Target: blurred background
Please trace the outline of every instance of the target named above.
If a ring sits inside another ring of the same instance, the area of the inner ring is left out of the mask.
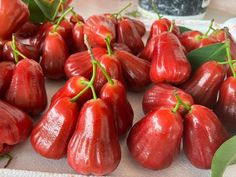
[[[201,14],[196,19],[211,20],[213,17],[217,23],[222,23],[231,18],[236,17],[236,0],[153,0],[153,2],[158,4],[158,6],[163,13],[163,4],[172,8],[172,10],[166,10],[166,12],[173,12],[173,8],[178,8],[175,12],[179,12],[179,14],[188,15],[192,12],[194,13],[198,12]],[[127,11],[132,12],[139,9],[139,12],[141,12],[141,15],[151,19],[153,17],[149,14],[151,11],[144,5],[147,4],[149,0],[98,0],[100,1],[94,0],[74,0],[73,5],[77,8],[76,10],[84,16],[87,17],[91,14],[96,13],[111,12],[115,12],[129,2],[132,2],[132,7]],[[205,15],[200,13],[202,12],[203,14],[205,9],[206,11]],[[194,16],[189,18],[194,20]],[[200,7],[200,12],[198,11]],[[180,8],[180,11],[177,10]],[[146,10],[148,13],[145,13]],[[192,15],[195,16],[197,14]]]

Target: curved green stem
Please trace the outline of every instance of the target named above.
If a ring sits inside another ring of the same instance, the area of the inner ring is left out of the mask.
[[[60,17],[57,21],[57,22],[52,31],[53,33],[56,32],[61,22],[67,14],[73,10],[73,7],[71,7],[67,9]]]
[[[113,52],[111,46],[111,37],[108,35],[105,39],[106,44],[108,52],[108,55],[111,56],[113,55]]]
[[[172,32],[174,28],[175,24],[175,20],[172,20],[171,25],[169,31],[170,32]]]
[[[124,11],[132,5],[131,1],[130,3],[127,4],[127,5],[117,12],[112,14],[117,20],[118,16],[120,16],[123,11]]]
[[[96,63],[101,70],[104,75],[106,78],[109,84],[112,85],[114,84],[114,82],[106,71],[104,67],[97,61],[96,62]]]
[[[230,48],[230,37],[229,33],[228,28],[225,27],[224,29],[226,37],[225,43],[226,47],[226,52],[227,58],[229,62],[229,65],[230,67],[234,78],[236,78],[236,73],[234,69],[234,67],[232,63],[232,60]]]
[[[208,36],[209,33],[211,29],[212,30],[214,22],[214,19],[212,19],[209,27],[207,31],[205,32],[204,36]]]
[[[162,19],[163,16],[161,16],[159,11],[158,10],[156,5],[152,2],[151,1],[151,5],[154,12],[156,13],[159,20]]]
[[[16,63],[20,62],[19,61],[18,55],[16,53],[17,48],[16,50],[16,44],[15,37],[16,36],[12,35],[12,41],[11,45],[13,52],[14,58]]]
[[[5,168],[7,168],[11,161],[12,161],[13,157],[9,154],[3,154],[5,155],[0,155],[0,158],[7,158],[8,160],[4,167]]]
[[[176,98],[177,102],[175,108],[171,111],[175,113],[176,113],[181,105],[185,107],[184,108],[188,111],[192,110],[191,109],[191,107],[187,104],[184,103],[177,92],[178,91],[174,91],[174,94]]]

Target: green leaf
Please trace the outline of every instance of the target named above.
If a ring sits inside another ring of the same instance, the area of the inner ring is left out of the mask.
[[[222,177],[227,166],[231,164],[235,164],[236,162],[236,135],[221,145],[219,149],[218,149],[214,155],[211,166],[211,177]]]
[[[41,10],[37,5],[34,0],[28,0],[28,5],[30,13],[30,20],[35,23],[39,23],[44,22],[48,20]]]
[[[49,0],[23,0],[28,6],[29,7],[30,15],[30,20],[35,23],[40,23],[46,21],[54,21],[58,13],[58,12],[60,5],[63,1],[64,0],[54,0],[50,2]]]
[[[46,17],[50,20],[53,21],[56,17],[58,13],[58,11],[62,2],[62,0],[54,0],[50,2],[48,1],[50,0],[34,0],[35,2],[41,10]]]
[[[186,27],[182,26],[178,26],[180,30],[180,33],[182,33],[186,31],[192,31],[192,30]]]
[[[193,50],[189,53],[188,53],[187,57],[190,62],[192,66],[192,69],[195,70],[202,64],[208,61],[213,60],[220,62],[222,62],[225,60],[226,56],[226,48],[225,43],[215,43],[217,44],[213,44],[197,49]]]

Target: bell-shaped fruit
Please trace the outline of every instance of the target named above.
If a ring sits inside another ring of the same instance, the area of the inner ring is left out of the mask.
[[[208,61],[200,66],[188,81],[184,83],[181,87],[183,90],[192,95],[193,99],[194,99],[195,103],[203,105],[212,108],[216,103],[218,92],[223,81],[225,77],[226,73],[224,66],[219,64],[215,61]]]
[[[110,105],[111,105],[113,112],[113,116],[118,134],[119,137],[123,135],[128,132],[128,131],[132,126],[134,114],[133,110],[128,100],[127,99],[126,90],[122,83],[120,81],[116,80],[113,79],[113,83],[107,83],[103,86],[99,97],[104,100]]]
[[[33,115],[41,113],[46,107],[47,103],[47,97],[45,87],[45,82],[43,72],[41,67],[36,61],[29,59],[23,59],[17,63],[16,67],[13,74],[11,83],[7,92],[5,96],[5,100],[9,103],[28,113]]]
[[[191,66],[188,60],[185,55],[184,51],[181,44],[178,39],[173,33],[169,32],[163,32],[163,33],[159,35],[154,51],[150,71],[150,76],[151,80],[155,83],[165,82],[173,84],[180,84],[187,80],[189,77],[191,73]]]
[[[64,40],[59,33],[55,32],[49,32],[46,37],[44,43],[42,51],[42,59],[40,63],[44,72],[45,76],[51,79],[60,79],[65,77],[64,66],[66,61],[68,57],[68,51],[67,46]]]
[[[11,37],[12,33],[17,31],[17,29],[27,21],[30,14],[27,6],[23,1],[19,0],[10,0],[12,1],[6,0],[1,0],[0,5],[0,24],[1,28],[0,29],[0,38],[3,39],[8,39]]]
[[[123,71],[123,73],[126,83],[127,84],[129,89],[133,91],[138,91],[142,90],[150,84],[149,73],[150,67],[150,63],[147,61],[143,59],[139,58],[132,54],[125,51],[116,51],[115,54],[116,56],[119,60],[121,64]]]
[[[123,19],[119,21],[117,29],[117,39],[119,43],[123,43],[125,44],[131,49],[132,53],[137,54],[143,50],[144,46],[142,39],[142,38],[139,34],[134,24],[131,20],[127,19]]]
[[[22,142],[26,140],[30,134],[33,124],[32,120],[31,119],[27,114],[15,107],[5,102],[0,100],[0,116],[1,114],[0,123],[0,154],[4,154],[9,152],[12,148],[12,146]]]
[[[59,99],[52,105],[49,108],[40,121],[36,125],[32,130],[31,139],[31,143],[36,152],[47,158],[57,159],[61,158],[66,155],[68,143],[73,133],[77,121],[79,110],[78,112],[78,107],[77,103],[71,101],[71,98],[67,97],[64,97]]]
[[[215,111],[222,123],[228,131],[232,133],[236,133],[236,78],[235,78],[232,76],[230,76],[223,82],[220,88],[219,97],[216,105],[214,111],[215,109]]]
[[[84,43],[84,23],[80,22],[79,22],[75,24],[72,30],[72,37],[74,49],[73,50],[77,52],[83,51],[87,49],[87,48]]]
[[[175,157],[180,151],[180,144],[183,131],[183,126],[182,119],[181,115],[177,112],[176,113],[172,112],[173,107],[161,107],[156,110],[149,113],[137,123],[133,126],[130,132],[127,140],[127,144],[130,152],[134,159],[140,164],[144,167],[149,169],[158,170],[166,168],[171,164]]]
[[[106,102],[101,99],[97,99],[95,100],[90,100],[84,104],[80,112],[76,129],[70,141],[68,146],[67,159],[70,166],[79,173],[82,174],[87,175],[91,174],[96,175],[105,175],[114,171],[117,167],[120,161],[121,157],[121,151],[119,142],[112,113],[112,110]]]
[[[223,143],[230,137],[226,131],[216,115],[211,110],[206,107],[199,105],[192,105],[190,112],[186,115],[184,119],[184,151],[186,155],[192,164],[198,168],[209,169],[211,166],[212,159],[216,151],[220,146]]]

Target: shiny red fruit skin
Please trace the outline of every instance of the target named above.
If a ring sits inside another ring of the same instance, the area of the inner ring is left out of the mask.
[[[76,129],[70,141],[68,146],[67,159],[70,166],[76,171],[81,174],[86,175],[92,174],[93,175],[105,175],[114,171],[117,167],[121,159],[121,151],[119,142],[115,126],[111,108],[101,98],[96,100],[90,100],[84,104],[80,112]]]
[[[72,77],[66,82],[64,86],[57,91],[52,97],[51,101],[51,105],[59,99],[63,98],[64,97],[68,97],[72,99],[75,96],[83,90],[86,86],[86,85],[81,83],[81,81],[88,81],[87,79],[81,76],[76,76]],[[89,90],[82,95],[81,95],[77,101],[77,103],[79,107],[83,105],[86,101],[92,98],[92,94],[90,88]]]
[[[179,39],[183,46],[186,48],[187,52],[189,52],[197,48],[199,48],[200,42],[200,40],[201,42],[200,37],[204,34],[199,31],[194,30],[192,31],[186,31],[182,33],[179,35]]]
[[[36,152],[47,158],[59,159],[66,155],[68,143],[73,133],[76,124],[79,111],[77,103],[73,103],[69,97],[65,97],[57,100],[47,111],[41,119],[36,125],[33,129],[31,135],[31,139],[30,139],[32,146]]]
[[[133,52],[131,53],[137,54],[143,50],[144,46],[142,39],[142,38],[139,34],[134,24],[131,20],[127,19],[123,19],[119,21],[117,28],[117,40],[119,43],[123,43],[127,45],[130,49]]]
[[[80,22],[78,23],[76,23],[73,28],[72,31],[72,38],[74,49],[73,48],[74,52],[76,52],[85,51],[87,48],[85,44],[84,43],[84,23]]]
[[[47,102],[47,97],[45,88],[45,84],[43,72],[41,67],[38,63],[33,60],[29,59],[23,59],[17,63],[16,67],[13,74],[11,83],[7,92],[5,96],[5,100],[9,103],[30,114],[35,115],[40,113],[46,108]]]
[[[165,18],[164,18],[154,21],[152,25],[151,25],[148,41],[152,38],[153,38],[160,35],[161,33],[169,31],[169,30],[171,26],[171,21]],[[179,28],[176,26],[174,26],[173,33],[177,36],[181,35],[180,34]]]
[[[20,0],[10,0],[12,1],[6,0],[1,0],[0,5],[0,24],[1,28],[0,29],[0,38],[3,39],[8,39],[11,37],[12,33],[17,31],[17,29],[26,22],[28,21],[29,13],[29,11],[27,5]]]
[[[32,23],[34,22],[28,21],[22,25],[17,31],[15,34],[18,38],[24,38],[22,39],[33,37],[35,35],[36,35],[37,32],[39,32],[40,26],[41,25],[36,24]]]
[[[194,102],[193,99],[191,95],[178,88],[168,84],[162,83],[158,83],[160,84],[156,84],[147,90],[145,91],[142,102],[142,105],[144,113],[147,113],[154,110],[159,107],[164,106],[170,106],[175,107],[175,106],[177,102],[174,92],[176,92],[185,104],[187,104],[190,106],[195,103]],[[179,110],[179,113],[185,113],[186,111],[183,106],[180,106]]]
[[[73,14],[70,18],[70,22],[75,25],[78,21],[79,22],[85,23],[85,21],[83,17],[79,14],[76,14],[76,18]]]
[[[145,59],[149,61],[151,61],[153,56],[154,49],[157,41],[158,41],[158,36],[152,38],[148,41],[147,42],[147,43],[143,50],[142,51],[138,56],[143,59]]]
[[[121,81],[125,86],[125,81],[123,76],[122,67],[120,62],[116,57],[115,55],[109,56],[108,54],[104,54],[106,55],[101,56],[100,61],[99,59],[101,65],[103,66],[106,72],[107,72],[111,79],[115,79]],[[97,68],[96,77],[94,82],[94,86],[97,92],[98,93],[99,93],[103,86],[107,83],[107,79],[106,78],[99,67]]]
[[[114,84],[112,85],[108,83],[105,84],[102,88],[100,92],[100,96],[99,96],[102,100],[106,101],[108,105],[111,105],[113,112],[113,117],[115,121],[115,124],[118,135],[120,137],[129,131],[129,130],[132,126],[134,115],[134,113],[132,107],[127,99],[126,89],[120,81],[116,80],[113,79]]]
[[[150,63],[147,61],[137,57],[134,55],[125,51],[116,51],[115,54],[118,59],[120,62],[123,70],[123,74],[127,85],[130,90],[135,91],[140,91],[142,90],[150,84],[149,73],[150,67]]]
[[[130,49],[126,44],[122,43],[114,43],[112,46],[112,47],[114,51],[114,52],[120,50],[126,51],[127,52],[132,53]]]
[[[22,53],[22,54],[28,58],[32,59],[38,62],[40,58],[40,54],[39,50],[36,46],[20,43],[22,42],[16,41],[16,47],[18,51]],[[3,60],[8,61],[10,61],[15,62],[15,60],[12,48],[12,43],[13,42],[9,41],[4,44],[2,54]],[[19,60],[24,59],[20,56],[18,56],[18,58]]]
[[[212,111],[206,107],[199,105],[191,105],[191,111],[185,116],[184,121],[184,151],[186,155],[192,164],[198,168],[210,169],[211,165],[212,159],[216,151],[220,146],[222,144],[229,138],[229,135],[213,111]]]
[[[183,129],[182,116],[178,113],[173,113],[172,111],[173,107],[161,107],[156,110],[149,113],[137,123],[133,126],[129,134],[127,141],[128,148],[133,158],[140,164],[144,167],[149,169],[158,170],[166,168],[170,166],[175,157],[180,151],[180,145]]]
[[[88,79],[90,79],[90,78],[92,74],[92,65],[90,56],[87,50],[82,52],[80,52],[70,55],[65,64],[64,69],[65,72],[68,79],[69,78],[75,76],[82,76]],[[103,55],[107,53],[106,49],[104,48],[100,48],[100,47],[98,48],[93,48],[92,50],[96,59],[99,60],[99,58]]]
[[[5,62],[0,62],[0,97],[3,97],[8,89],[10,85],[12,78],[13,73],[15,68],[15,64],[13,62],[3,61]]]
[[[152,81],[152,82],[157,83],[165,82],[173,84],[180,84],[187,80],[189,77],[191,73],[191,66],[185,54],[181,44],[178,39],[173,33],[167,32],[163,32],[163,33],[159,35],[154,51],[150,70],[150,77]]]
[[[45,39],[46,35],[47,35],[49,30],[53,24],[50,22],[46,22],[41,25],[39,30],[37,34],[31,38],[30,37],[29,43],[30,41],[30,45],[35,46],[41,51],[42,49],[43,43]]]
[[[236,132],[236,78],[230,76],[223,82],[220,88],[219,97],[216,105],[214,110],[221,121],[222,123],[229,132],[234,133]]]
[[[129,20],[133,22],[135,26],[136,29],[141,37],[143,37],[144,36],[146,32],[146,28],[144,23],[142,21],[130,18],[126,17],[124,17],[124,18]]]
[[[41,66],[46,77],[50,78],[51,79],[60,79],[65,77],[64,66],[66,61],[68,57],[68,50],[65,42],[63,38],[56,32],[54,33],[49,33],[45,39],[45,40],[42,52],[42,59],[40,63]]]
[[[200,66],[188,81],[181,85],[181,88],[188,93],[191,94],[195,102],[195,103],[203,105],[212,108],[216,103],[217,99],[217,95],[221,85],[226,75],[226,70],[224,66],[219,64],[215,61],[208,61]]]
[[[30,134],[33,124],[32,120],[31,119],[27,114],[15,107],[1,100],[0,101],[0,113],[1,117],[0,122],[0,154],[4,154],[9,152],[12,148],[12,146],[22,142],[26,140]]]
[[[112,20],[108,18],[103,15],[94,15],[92,16],[91,16],[87,19],[85,24],[84,27],[84,34],[86,34],[88,36],[89,42],[92,47],[106,47],[105,38],[108,36],[110,36],[111,43],[114,43],[116,40],[116,31],[115,26],[112,21]]]

